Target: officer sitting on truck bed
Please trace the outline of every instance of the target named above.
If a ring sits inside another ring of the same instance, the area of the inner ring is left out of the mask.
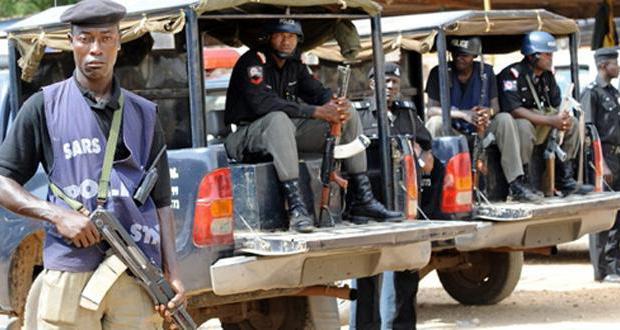
[[[567,155],[567,160],[563,162],[556,159],[556,168],[555,187],[565,196],[576,192],[585,193],[592,190],[591,186],[580,186],[573,177],[573,166],[572,162],[578,153],[579,140],[577,120],[566,113],[559,113],[552,108],[558,109],[561,102],[561,94],[552,72],[552,62],[553,54],[557,49],[555,38],[549,33],[541,31],[527,33],[522,42],[521,52],[524,56],[521,62],[513,63],[500,72],[498,76],[498,83],[500,104],[502,111],[510,113],[516,120],[520,138],[521,156],[524,164],[529,164],[535,145],[543,144],[548,139],[550,129],[555,128],[566,133],[561,147]]]
[[[227,94],[225,117],[226,124],[236,124],[239,129],[226,138],[225,145],[229,157],[243,162],[253,155],[270,155],[283,188],[288,207],[290,229],[302,232],[314,231],[313,222],[300,195],[298,183],[299,174],[298,151],[320,153],[324,147],[331,123],[343,122],[342,143],[351,142],[363,132],[358,113],[349,113],[350,103],[345,98],[335,99],[331,91],[310,75],[307,67],[301,63],[297,44],[303,41],[303,32],[299,22],[289,19],[280,19],[269,25],[267,31],[269,35],[268,45],[259,49],[251,49],[240,58],[233,70]],[[388,210],[374,198],[366,171],[366,153],[362,152],[342,162],[350,177],[351,188],[354,198],[350,206],[349,216],[353,222],[362,223],[369,220],[382,221],[398,221],[403,218],[401,213]]]
[[[594,56],[598,71],[597,79],[588,85],[581,96],[581,103],[586,116],[586,121],[593,123],[599,134],[602,145],[604,160],[604,176],[611,189],[615,191],[620,191],[620,92],[611,84],[611,80],[618,77],[618,52],[616,48],[601,48],[596,51]],[[590,253],[591,261],[594,267],[594,276],[597,281],[620,283],[620,211],[616,216],[615,224],[611,229],[590,235]]]
[[[350,329],[416,329],[416,312],[415,308],[419,279],[418,271],[406,271],[385,272],[381,275],[357,279],[355,285],[358,291],[358,299],[351,303]],[[424,164],[422,171],[428,175],[433,169],[433,157],[431,153],[432,137],[419,118],[414,103],[402,99],[401,90],[401,73],[400,66],[395,63],[385,63],[386,98],[388,105],[388,117],[391,135],[415,135],[415,146],[416,154],[422,159]],[[364,102],[360,102],[359,110],[365,134],[371,136],[377,134],[376,103],[373,97]],[[368,74],[370,89],[374,91],[375,87],[374,78],[374,71],[372,68]],[[379,299],[383,308],[379,308]]]
[[[481,71],[481,62],[474,61],[475,57],[482,54],[482,44],[480,38],[476,37],[469,38],[455,38],[450,41],[449,47],[453,60],[450,64],[450,100],[452,125],[457,134],[471,134],[476,131],[476,125],[488,126],[486,140],[490,137],[494,139],[501,153],[501,164],[504,174],[509,185],[509,196],[512,200],[532,202],[539,201],[542,197],[533,191],[524,179],[524,167],[527,162],[523,162],[521,157],[519,135],[513,118],[508,113],[497,113],[499,109],[496,81],[492,66],[485,64],[483,73]],[[433,136],[441,136],[442,126],[438,72],[438,66],[430,71],[426,87],[429,100],[429,105],[427,127]],[[486,98],[481,105],[482,79],[481,73],[487,76]]]

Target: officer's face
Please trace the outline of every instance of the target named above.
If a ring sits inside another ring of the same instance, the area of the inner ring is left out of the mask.
[[[296,33],[282,32],[276,32],[271,35],[270,42],[271,46],[275,51],[284,53],[288,54],[292,54],[295,50],[297,46],[298,41]]]
[[[553,65],[553,53],[539,53],[538,58],[538,62],[537,60],[536,65],[540,70],[547,71],[552,71]]]
[[[613,60],[608,60],[605,64],[605,70],[608,77],[613,79],[614,78],[618,77],[619,72],[618,63],[617,59],[611,59]]]
[[[463,53],[456,53],[455,55],[454,64],[457,70],[459,71],[463,71],[473,67],[474,56],[472,55],[467,54]]]
[[[99,80],[111,76],[117,58],[117,54],[120,49],[120,34],[117,25],[112,25],[108,27],[97,27],[97,28],[74,26],[70,35],[70,39],[74,55],[74,60],[79,71],[89,80]]]
[[[396,76],[387,74],[385,79],[386,97],[388,104],[390,104],[397,99],[400,94],[401,86],[401,79]],[[375,91],[375,80],[371,78],[369,82],[371,90]]]

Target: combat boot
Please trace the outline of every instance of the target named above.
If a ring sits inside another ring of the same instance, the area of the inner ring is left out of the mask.
[[[349,206],[348,219],[355,224],[364,224],[371,220],[379,222],[401,222],[404,216],[401,212],[388,210],[384,205],[375,199],[373,195],[369,178],[366,174],[355,174],[350,177],[350,184],[352,195],[352,201]]]
[[[538,195],[541,199],[544,198],[544,193],[541,191],[537,189],[531,184],[529,179],[530,177],[529,168],[529,164],[524,164],[523,167],[524,175],[522,178],[522,183],[531,190],[534,194]]]
[[[572,161],[569,160],[562,162],[556,160],[556,180],[555,184],[557,189],[561,192],[564,197],[574,193],[581,194],[586,194],[593,191],[594,187],[591,185],[584,184],[584,185],[579,184],[574,178],[574,173]]]
[[[509,185],[509,195],[510,199],[514,201],[525,202],[530,202],[534,203],[542,201],[542,196],[535,193],[524,180],[524,176],[519,176],[518,178],[512,181]]]
[[[289,225],[289,229],[295,231],[302,233],[307,233],[312,232],[316,229],[313,225],[314,222],[312,218],[309,214],[299,192],[299,188],[298,179],[282,182],[282,185],[285,197],[288,204]]]

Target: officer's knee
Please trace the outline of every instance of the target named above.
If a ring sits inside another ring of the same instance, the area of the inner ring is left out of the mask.
[[[514,121],[513,117],[510,114],[506,113],[497,113],[493,119],[495,121],[496,121],[499,126],[512,125]]]
[[[427,119],[425,126],[430,133],[433,137],[441,136],[442,120],[441,116],[434,116]]]
[[[283,138],[289,135],[294,136],[295,127],[289,116],[285,113],[280,111],[275,111],[267,114],[262,118],[263,122],[263,134],[266,135],[272,136],[275,138]]]

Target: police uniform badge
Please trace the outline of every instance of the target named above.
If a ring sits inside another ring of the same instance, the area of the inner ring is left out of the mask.
[[[517,90],[517,81],[515,80],[507,80],[503,81],[503,91],[511,91],[516,92]]]
[[[259,85],[263,80],[263,67],[261,66],[252,66],[248,68],[248,76],[252,84]]]

